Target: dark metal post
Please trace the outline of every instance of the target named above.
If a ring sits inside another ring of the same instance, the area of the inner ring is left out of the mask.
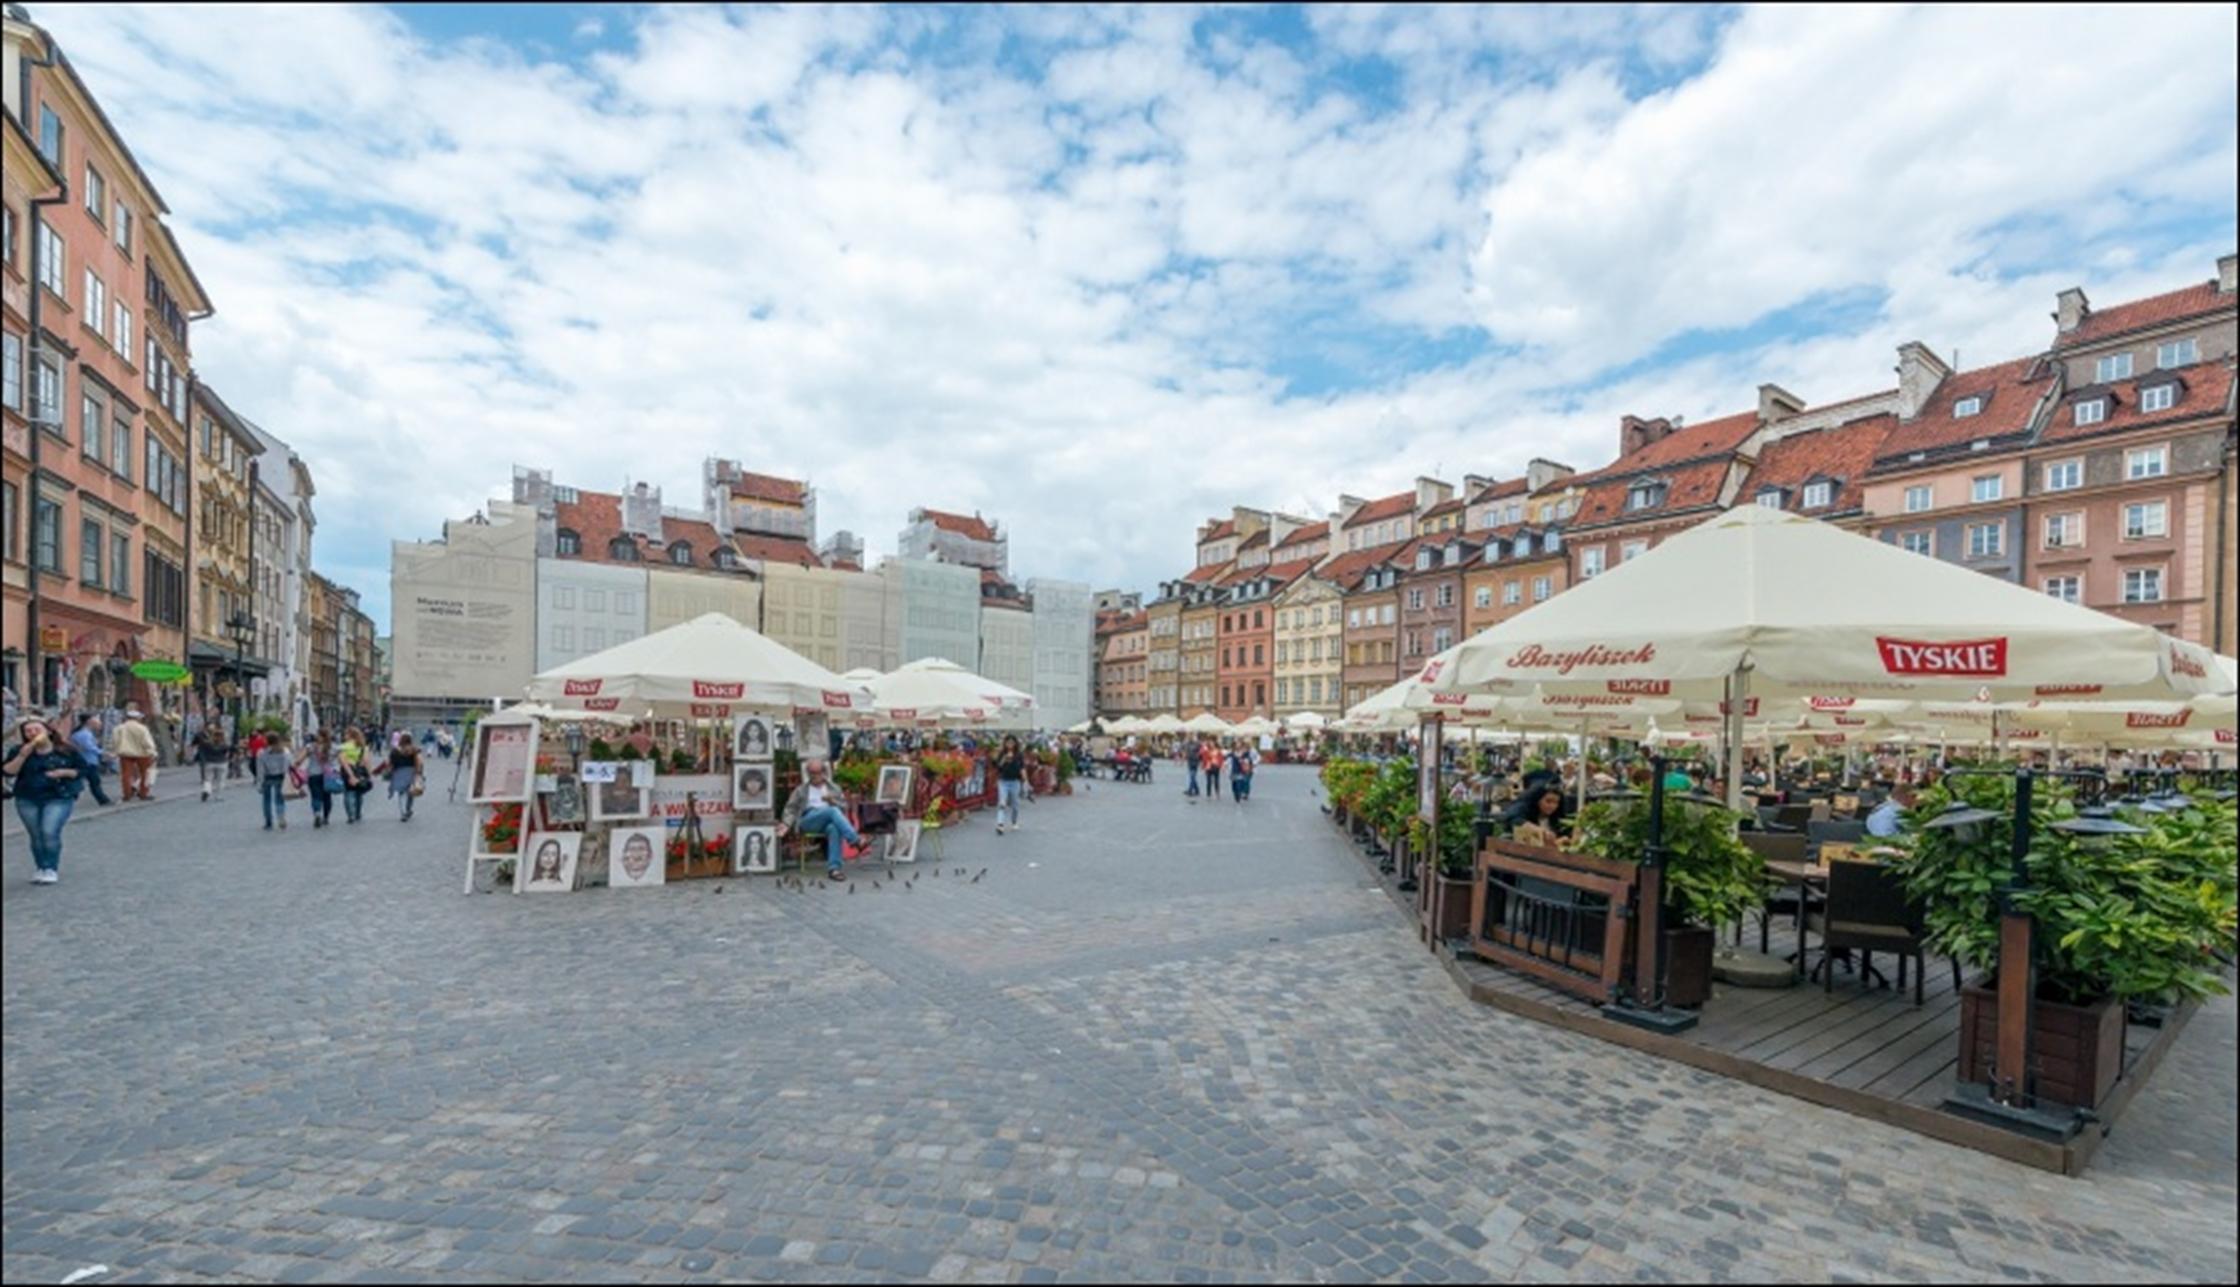
[[[1662,899],[1662,872],[1665,861],[1664,820],[1666,758],[1653,755],[1650,760],[1652,780],[1649,796],[1649,817],[1646,841],[1637,871],[1635,972],[1630,991],[1617,1003],[1604,1007],[1605,1016],[1630,1025],[1666,1033],[1678,1033],[1696,1026],[1699,1016],[1691,1012],[1673,1009],[1665,1005]],[[1612,915],[1623,910],[1613,907]]]
[[[2032,1107],[2032,1089],[2029,1068],[2032,1034],[2030,1021],[2034,997],[2034,919],[2016,906],[2015,895],[2028,886],[2026,862],[2029,849],[2035,774],[2026,767],[2016,773],[2015,814],[2010,843],[2011,864],[2007,879],[1998,890],[2000,925],[1998,1034],[1992,1076],[1992,1099],[2016,1108]]]

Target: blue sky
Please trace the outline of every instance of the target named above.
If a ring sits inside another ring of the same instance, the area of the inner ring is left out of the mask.
[[[35,5],[163,190],[176,232],[219,308],[194,341],[203,378],[308,458],[319,483],[316,561],[385,614],[389,541],[428,537],[505,490],[513,464],[543,466],[585,489],[648,480],[689,508],[705,454],[814,482],[822,521],[888,551],[911,505],[980,510],[1009,524],[1016,571],[1141,588],[1185,565],[1194,524],[1239,502],[1320,514],[1343,492],[1382,495],[1428,470],[1503,475],[1542,455],[1590,468],[1609,459],[1622,413],[1710,416],[1748,407],[1768,379],[1821,403],[1882,389],[1904,340],[1982,363],[2042,348],[2054,291],[2077,284],[2105,303],[2200,281],[2235,243],[2235,66],[2232,9],[1486,7],[1197,9],[541,6],[218,8]]]

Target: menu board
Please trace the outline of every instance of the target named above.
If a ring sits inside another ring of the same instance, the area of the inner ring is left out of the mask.
[[[483,721],[476,726],[473,777],[470,799],[475,802],[528,802],[534,790],[534,771],[538,741],[538,726],[533,722],[499,722]]]

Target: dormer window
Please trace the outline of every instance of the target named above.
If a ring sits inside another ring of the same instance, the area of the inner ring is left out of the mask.
[[[687,542],[679,541],[671,544],[667,552],[669,560],[672,564],[683,566],[690,566],[693,562],[692,548]]]
[[[1757,505],[1764,508],[1779,509],[1783,506],[1784,494],[1780,488],[1767,488],[1760,491],[1756,498]]]
[[[575,557],[581,555],[581,538],[579,533],[571,529],[558,529],[556,536],[556,554],[561,557]]]
[[[735,570],[738,565],[737,559],[731,549],[717,549],[712,556],[712,561],[717,568],[725,570]]]
[[[2107,413],[2107,398],[2092,398],[2075,403],[2073,410],[2073,423],[2078,426],[2096,424],[2105,420]]]
[[[1833,487],[1832,483],[1825,481],[1817,481],[1808,484],[1804,490],[1802,506],[1807,509],[1823,508],[1831,504]]]
[[[1981,413],[1984,401],[1980,395],[1974,395],[1960,399],[1954,404],[1953,413],[1956,418],[1966,418],[1975,416]]]
[[[1662,482],[1649,482],[1634,485],[1628,492],[1626,506],[1627,511],[1636,511],[1654,508],[1662,504],[1668,487]]]
[[[2166,381],[2162,383],[2140,389],[2140,411],[2145,412],[2155,412],[2168,410],[2176,404],[2179,387],[2177,381]]]
[[[610,559],[623,562],[637,562],[640,558],[640,552],[635,540],[627,536],[618,536],[609,541],[608,552]]]

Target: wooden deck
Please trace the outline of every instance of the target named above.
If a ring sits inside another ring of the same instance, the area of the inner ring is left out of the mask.
[[[1456,981],[1472,999],[1530,1018],[2049,1171],[2078,1175],[2108,1128],[2151,1074],[2190,1016],[2191,1006],[2174,1013],[2161,1029],[2133,1026],[2126,1029],[2125,1076],[2099,1112],[2100,1121],[2066,1143],[2056,1143],[1955,1115],[1941,1106],[1956,1088],[1960,1002],[1949,961],[1930,957],[1922,1005],[1912,1005],[1911,977],[1903,993],[1896,988],[1896,958],[1877,954],[1874,962],[1891,986],[1869,987],[1839,967],[1831,993],[1815,981],[1778,989],[1745,989],[1717,983],[1696,1028],[1669,1036],[1606,1019],[1596,1005],[1442,944],[1437,951]],[[1776,924],[1770,950],[1777,957],[1793,951],[1793,930]],[[1414,917],[1412,893],[1393,896]],[[1743,945],[1754,950],[1758,941],[1753,922]]]

